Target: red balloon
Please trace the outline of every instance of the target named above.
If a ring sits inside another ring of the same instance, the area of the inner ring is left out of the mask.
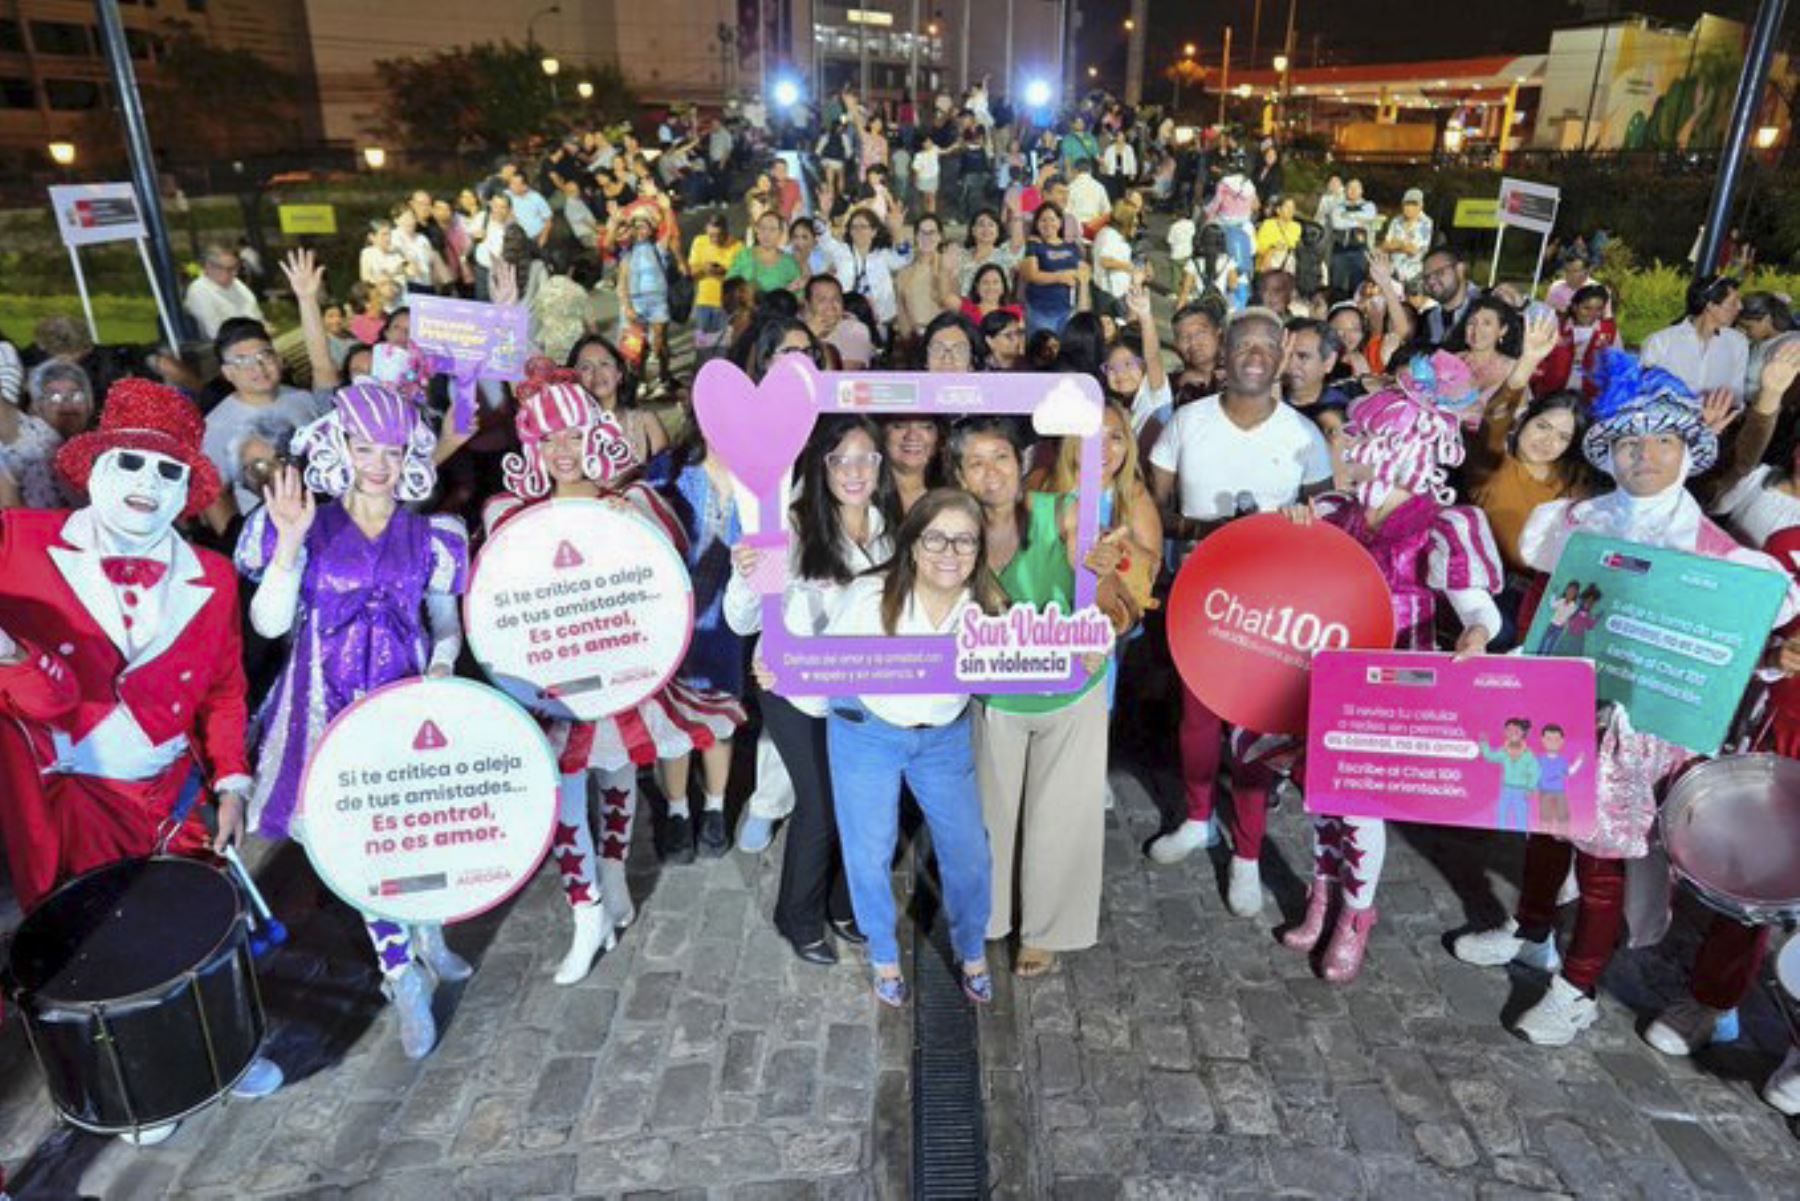
[[[1395,636],[1391,594],[1373,558],[1349,535],[1323,521],[1301,526],[1276,513],[1238,519],[1200,543],[1180,570],[1170,595],[1167,627],[1173,660],[1186,686],[1213,711],[1230,723],[1261,733],[1300,734],[1305,733],[1312,653],[1327,649],[1388,649]]]

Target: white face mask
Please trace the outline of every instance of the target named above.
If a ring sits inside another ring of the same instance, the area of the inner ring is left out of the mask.
[[[93,465],[88,488],[95,519],[115,550],[135,550],[151,547],[167,535],[188,499],[189,468],[179,461],[154,452],[114,448],[101,455]]]

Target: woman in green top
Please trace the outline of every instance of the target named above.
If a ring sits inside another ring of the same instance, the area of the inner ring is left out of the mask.
[[[782,247],[783,225],[781,217],[771,209],[760,215],[754,224],[754,242],[740,252],[729,270],[726,279],[746,279],[758,293],[779,291],[789,287],[802,275],[800,266]]]
[[[974,735],[978,782],[993,860],[993,903],[987,934],[990,940],[1007,938],[1016,928],[1020,939],[1014,970],[1023,977],[1039,976],[1052,967],[1057,952],[1084,950],[1097,940],[1104,837],[1104,801],[1108,724],[1104,656],[1094,655],[1085,662],[1090,678],[1072,693],[989,696],[976,712]],[[947,454],[960,486],[981,502],[989,561],[1010,601],[1041,606],[1056,601],[1065,613],[1072,611],[1075,581],[1069,545],[1059,529],[1062,497],[1024,493],[1021,431],[1017,421],[991,416],[962,418],[953,428]]]

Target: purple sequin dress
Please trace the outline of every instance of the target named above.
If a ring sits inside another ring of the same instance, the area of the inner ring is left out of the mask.
[[[264,838],[287,838],[307,760],[332,719],[360,697],[386,684],[422,675],[428,665],[429,643],[423,608],[428,595],[455,596],[465,591],[468,572],[467,534],[460,520],[447,516],[425,517],[404,508],[397,509],[379,538],[369,539],[339,503],[322,504],[305,541],[304,562],[289,659],[257,715],[256,776],[249,821]],[[234,555],[239,572],[258,583],[275,552],[277,531],[260,508],[246,522]]]

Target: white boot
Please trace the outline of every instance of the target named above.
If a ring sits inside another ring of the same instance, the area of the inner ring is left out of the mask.
[[[1541,1000],[1518,1019],[1515,1027],[1518,1033],[1532,1043],[1542,1046],[1567,1046],[1582,1031],[1592,1025],[1598,1016],[1597,1002],[1583,993],[1559,974],[1553,978],[1549,989]]]
[[[1148,849],[1149,857],[1157,863],[1167,865],[1180,862],[1194,851],[1214,846],[1220,840],[1215,817],[1203,821],[1185,820],[1176,829],[1153,840]]]
[[[614,929],[623,929],[631,924],[635,916],[635,908],[628,885],[625,861],[602,858],[599,862],[599,885],[606,912]]]
[[[403,1050],[408,1058],[417,1060],[426,1057],[436,1044],[437,1032],[432,1007],[433,989],[429,972],[420,963],[412,963],[383,982],[382,990],[395,1008]]]
[[[440,982],[451,983],[465,981],[472,977],[474,969],[469,963],[448,948],[442,925],[438,923],[424,923],[412,927],[413,946],[416,958],[428,967]]]
[[[1230,860],[1226,900],[1229,911],[1239,917],[1255,917],[1261,912],[1263,904],[1263,892],[1258,861],[1234,856]]]
[[[581,981],[588,974],[597,955],[603,950],[611,950],[616,944],[616,937],[604,903],[575,905],[571,907],[574,929],[570,947],[554,976],[554,982],[560,985],[571,985]]]

